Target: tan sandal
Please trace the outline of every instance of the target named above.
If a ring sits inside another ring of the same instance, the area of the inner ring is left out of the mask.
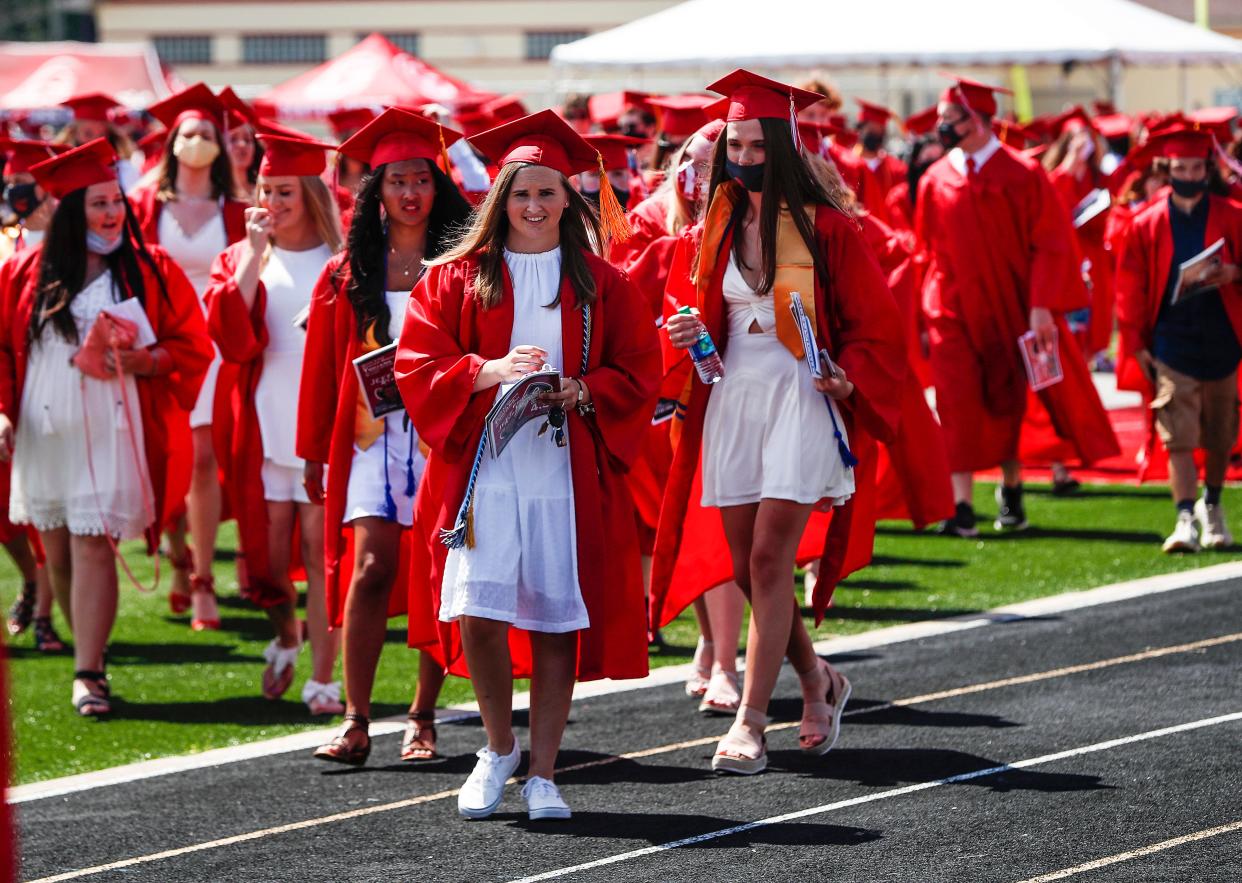
[[[718,669],[712,676],[698,709],[700,713],[719,716],[732,716],[736,714],[741,704],[741,697],[738,673]]]
[[[799,730],[799,741],[801,752],[813,756],[822,756],[832,749],[840,736],[841,718],[853,688],[845,676],[821,659],[820,666],[828,681],[824,701],[804,701],[803,714]],[[809,739],[819,739],[808,745]]]
[[[423,763],[441,759],[436,747],[437,737],[435,725],[435,711],[416,711],[407,716],[407,722],[401,744],[400,760],[409,763]]]
[[[766,735],[760,735],[758,741],[744,723],[763,732],[768,722],[766,714],[748,706],[741,706],[729,731],[719,743],[711,763],[714,772],[744,775],[753,775],[763,772],[767,765]]]
[[[713,642],[707,641],[700,635],[693,658],[693,670],[685,685],[685,693],[692,698],[702,698],[708,689],[713,667]]]
[[[366,716],[355,713],[345,714],[345,723],[341,732],[327,743],[317,748],[313,754],[314,758],[330,762],[359,767],[365,765],[371,750],[371,739],[369,735],[369,722]],[[363,735],[365,741],[357,742],[350,738],[355,731]]]

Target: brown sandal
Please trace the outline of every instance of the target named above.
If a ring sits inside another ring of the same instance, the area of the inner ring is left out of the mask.
[[[345,725],[341,733],[314,751],[313,757],[325,761],[359,767],[367,762],[371,749],[371,739],[368,732],[369,722],[367,717],[356,713],[349,713],[344,716]],[[361,743],[352,741],[348,736],[355,730],[362,731],[366,740]]]
[[[407,722],[402,741],[400,758],[403,762],[420,763],[441,759],[436,749],[437,736],[435,725],[435,711],[412,712],[407,717]]]

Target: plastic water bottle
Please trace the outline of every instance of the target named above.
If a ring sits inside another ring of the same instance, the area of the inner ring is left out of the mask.
[[[701,326],[701,330],[694,344],[688,349],[699,377],[704,384],[714,384],[723,379],[724,373],[723,362],[706,328]],[[678,309],[679,314],[698,316],[698,309],[684,306]]]

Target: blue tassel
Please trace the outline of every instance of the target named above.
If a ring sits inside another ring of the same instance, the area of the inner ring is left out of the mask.
[[[405,494],[407,498],[413,497],[416,493],[417,485],[413,469],[414,435],[414,433],[407,430],[409,438],[409,446],[406,463],[406,483]]]
[[[844,465],[848,468],[852,468],[858,465],[858,460],[852,453],[845,440],[838,424],[835,411],[829,398],[825,396],[825,401],[828,408],[833,427],[833,432],[837,445],[840,456]]]
[[[384,474],[385,496],[383,517],[390,521],[397,521],[397,508],[392,495],[388,464],[389,446],[387,428],[387,418],[384,418],[384,429],[383,433],[384,443]]]

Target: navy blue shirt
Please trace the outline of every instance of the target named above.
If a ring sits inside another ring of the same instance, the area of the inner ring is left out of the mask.
[[[1169,197],[1169,218],[1174,247],[1167,283],[1154,331],[1153,356],[1175,370],[1198,380],[1219,380],[1233,373],[1242,358],[1242,350],[1223,303],[1219,289],[1203,291],[1174,305],[1170,303],[1180,264],[1204,250],[1210,198],[1205,195],[1188,215],[1181,212]]]

